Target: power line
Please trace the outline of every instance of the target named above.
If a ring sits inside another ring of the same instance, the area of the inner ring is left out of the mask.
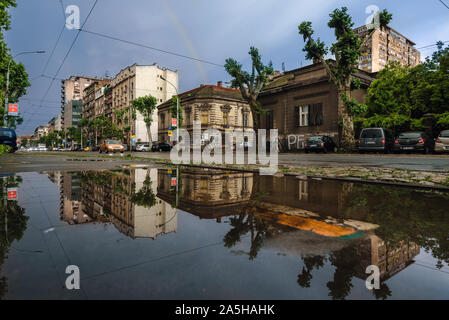
[[[79,29],[69,49],[66,54],[57,71],[51,81],[49,86],[41,100],[41,105],[47,96],[55,80],[66,61],[79,36],[81,32],[81,29]],[[81,28],[86,24],[89,18],[96,6],[99,0],[95,0],[95,2],[82,25]],[[34,115],[33,113],[31,116]],[[32,117],[28,118],[31,119],[31,118]],[[26,123],[25,121],[24,124]]]
[[[225,67],[223,65],[209,61],[201,59],[188,56],[174,52],[142,44],[122,39],[112,36],[92,31],[81,28],[80,31],[101,37],[121,42],[148,49],[164,53],[183,58],[216,66],[223,67]]]
[[[429,45],[417,48],[419,50],[429,48],[438,46],[438,44],[431,44],[433,45]],[[449,41],[443,41],[445,42],[441,42],[444,44],[449,43]]]
[[[47,68],[51,60],[59,42],[62,36],[63,32],[66,27],[65,17],[64,6],[62,0],[59,0],[59,1],[61,5],[62,12],[64,21],[64,23],[58,37],[50,55],[46,63],[42,72],[42,74],[45,74]]]
[[[65,28],[65,22],[60,32],[55,44],[47,61],[42,71],[42,74],[46,74],[45,73],[50,62],[56,49],[59,42],[62,36],[63,32]]]
[[[448,10],[449,8],[449,6],[441,0],[439,0]]]
[[[65,56],[57,71],[54,76],[56,78],[66,61],[79,36],[81,32],[81,30],[84,26],[88,20],[91,14],[96,6],[98,2],[98,0],[95,0],[95,2],[86,18],[78,32]],[[52,79],[52,80],[49,87],[46,92],[43,99],[44,100],[48,94],[54,82],[54,79]]]

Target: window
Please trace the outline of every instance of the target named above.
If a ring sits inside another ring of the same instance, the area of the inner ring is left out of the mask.
[[[204,179],[201,179],[200,182],[200,192],[203,193],[207,193],[208,191],[208,180]]]
[[[273,111],[268,111],[266,114],[266,129],[269,130],[274,129],[274,124]]]
[[[160,116],[160,126],[163,128],[165,128],[165,113],[161,113]]]
[[[225,111],[223,113],[223,126],[224,126],[228,127],[229,125],[229,112]]]
[[[243,114],[243,125],[244,127],[248,127],[248,114],[249,113],[245,112]]]
[[[201,123],[205,125],[209,124],[209,114],[207,110],[202,110],[201,113]]]
[[[315,126],[319,126],[323,124],[323,103],[314,104],[310,105],[296,107],[295,110],[296,121],[297,127]]]
[[[300,127],[304,127],[309,125],[309,120],[308,122],[309,114],[309,106],[302,106],[298,107],[298,126]]]

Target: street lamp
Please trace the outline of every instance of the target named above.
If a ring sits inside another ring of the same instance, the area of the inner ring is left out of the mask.
[[[21,55],[28,54],[42,54],[46,52],[42,50],[37,50],[39,51],[28,51],[17,54],[10,59],[8,64],[7,75],[6,83],[5,100],[5,109],[4,120],[4,124],[5,128],[7,126],[6,117],[6,112],[8,109],[8,102],[9,104],[8,97],[9,86],[10,70],[10,65],[13,60],[17,57]]]
[[[177,96],[176,95],[177,101],[177,141],[179,144],[179,103],[180,105],[179,98],[179,93],[177,87],[172,83],[165,78],[166,77],[160,76],[160,78],[168,83],[173,86],[176,92]]]

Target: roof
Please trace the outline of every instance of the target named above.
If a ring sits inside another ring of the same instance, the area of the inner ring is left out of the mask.
[[[199,87],[191,90],[180,94],[180,100],[183,101],[191,99],[200,98],[224,99],[237,100],[244,102],[243,98],[239,89],[228,88],[215,85],[202,85]],[[171,104],[170,100],[160,106],[164,106],[167,104]]]
[[[295,81],[295,76],[307,73],[318,71],[324,69],[324,66],[319,62],[300,68],[287,71],[283,73],[279,76],[274,77],[261,92],[261,96],[267,93],[273,89],[291,87],[289,86],[307,85],[323,81],[328,81],[329,77],[326,72],[326,76],[322,77],[314,77],[306,80],[300,81]],[[363,70],[357,69],[356,73],[353,74],[353,76],[358,78],[363,81],[361,82],[370,83],[375,80],[374,75],[370,73]],[[329,63],[332,64],[336,61],[329,59]]]
[[[402,34],[396,30],[389,26],[384,27],[388,29],[391,31],[392,31],[405,39],[405,40],[409,42],[414,46],[417,44],[411,40],[407,37]],[[352,30],[356,30],[366,27],[366,25],[363,25],[359,27]]]

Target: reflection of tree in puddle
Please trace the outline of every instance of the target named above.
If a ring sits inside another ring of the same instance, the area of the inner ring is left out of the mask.
[[[437,259],[437,268],[443,268],[443,262],[449,263],[449,194],[444,194],[406,189],[367,185],[355,185],[354,190],[346,199],[346,212],[358,212],[364,215],[364,219],[379,226],[375,231],[376,235],[385,241],[387,247],[394,249],[399,247],[404,243],[414,243],[431,253],[433,257]]]
[[[177,213],[174,207],[156,197],[157,169],[138,169],[131,170],[99,171],[89,171],[79,173],[81,185],[81,201],[80,206],[83,214],[89,216],[88,222],[112,223],[120,232],[132,238],[151,238],[155,239],[158,235],[177,231]]]
[[[5,181],[0,181],[2,185],[1,189],[0,214],[0,271],[1,273],[1,268],[8,256],[9,251],[13,242],[21,240],[26,229],[29,217],[25,216],[25,209],[19,206],[17,201],[4,201],[7,197],[7,188],[18,187],[22,181],[21,177],[11,176],[6,178],[7,183],[5,187]],[[0,281],[0,299],[4,299],[7,293],[7,278],[1,276]]]

